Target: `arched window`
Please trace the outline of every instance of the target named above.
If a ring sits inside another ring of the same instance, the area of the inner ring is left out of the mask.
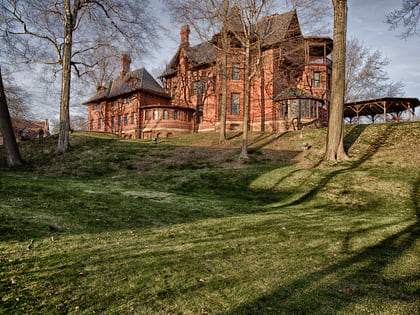
[[[163,113],[163,119],[166,119],[164,120],[169,119],[169,114],[167,110],[164,110]]]
[[[154,116],[153,120],[154,119],[155,120],[159,120],[159,111],[158,110],[154,110],[153,114]]]

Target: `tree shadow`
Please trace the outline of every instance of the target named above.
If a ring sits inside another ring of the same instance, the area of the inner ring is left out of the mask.
[[[242,136],[243,132],[241,132],[243,131],[239,132],[230,136],[227,137],[227,140],[231,140],[239,137]]]
[[[328,183],[334,178],[339,175],[359,167],[377,153],[378,151],[394,131],[396,127],[392,125],[387,125],[384,131],[374,140],[366,151],[366,153],[356,160],[350,163],[350,166],[333,171],[322,178],[320,182],[313,188],[302,196],[296,200],[290,203],[282,206],[284,207],[295,205],[299,204],[303,202],[311,200],[321,189],[325,188]],[[317,163],[317,164],[311,168],[316,168],[321,163]],[[357,132],[361,132],[359,128]]]
[[[254,147],[250,148],[250,153],[256,152],[269,145],[275,142],[287,134],[288,134],[288,132],[284,132],[277,135],[277,136],[267,140],[268,141],[263,141],[272,136],[270,135],[268,135],[263,138],[257,139],[259,138],[254,139],[254,141],[250,143],[250,147],[251,146],[258,144],[258,145]],[[260,142],[263,142],[259,144],[258,143]]]
[[[384,284],[388,287],[401,287],[408,281],[414,282],[420,280],[420,276],[405,276],[390,278],[385,273],[386,268],[394,263],[415,245],[420,236],[420,211],[419,207],[420,195],[420,175],[413,185],[411,197],[416,217],[416,222],[408,226],[401,231],[390,236],[376,244],[366,248],[358,254],[306,275],[286,285],[278,287],[273,293],[264,296],[252,302],[238,307],[230,313],[230,315],[251,314],[334,314],[338,311],[344,309],[351,304],[367,298],[374,298],[381,301],[385,295],[394,301],[400,301],[415,300],[415,292],[384,292],[370,289]],[[338,175],[360,166],[375,154],[393,132],[394,127],[390,124],[381,135],[374,140],[365,154],[346,168],[335,171],[329,174],[313,189],[297,200],[283,206],[284,207],[298,204],[309,200],[333,178]],[[350,250],[350,242],[352,238],[373,230],[381,229],[385,226],[378,226],[370,228],[354,230],[346,233],[342,240],[342,253],[349,254]],[[340,279],[320,287],[319,283],[326,280],[329,276]],[[366,128],[359,128],[355,130],[359,134]],[[306,305],[304,301],[311,301]],[[355,139],[353,134],[350,139]]]
[[[369,125],[365,124],[356,124],[358,125],[354,125],[352,129],[345,135],[344,140],[344,148],[347,153],[348,151],[357,140],[363,132]]]
[[[408,250],[414,245],[419,236],[419,220],[403,230],[390,236],[377,244],[366,248],[361,253],[322,269],[308,274],[284,286],[279,287],[271,294],[264,296],[253,302],[240,306],[230,313],[232,315],[251,314],[326,314],[325,309],[330,309],[330,314],[334,314],[348,305],[368,297],[380,299],[387,294],[394,300],[406,301],[414,298],[414,292],[392,292],[386,293],[370,289],[384,283],[388,286],[398,286],[406,281],[416,281],[415,277],[408,277],[402,276],[391,280],[383,273],[390,264],[394,263]],[[319,282],[324,280],[334,275],[336,277],[342,275],[339,279],[319,288]],[[304,300],[312,302],[305,306]]]

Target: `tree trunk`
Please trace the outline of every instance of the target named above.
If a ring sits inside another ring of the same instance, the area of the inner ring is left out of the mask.
[[[70,114],[69,110],[70,96],[71,74],[71,60],[72,46],[73,24],[73,19],[76,18],[72,16],[70,0],[65,0],[65,6],[64,27],[65,37],[63,50],[62,69],[62,85],[61,90],[60,113],[60,126],[58,144],[56,151],[57,154],[61,154],[67,152],[70,147],[69,143],[70,121]]]
[[[6,98],[4,91],[3,80],[2,82],[1,68],[0,70],[0,130],[2,133],[6,150],[7,158],[7,165],[10,167],[17,167],[23,165],[23,161],[20,154],[16,140],[11,121]]]
[[[340,161],[348,159],[348,157],[344,149],[344,107],[345,85],[345,71],[346,49],[346,34],[347,12],[347,0],[332,0],[334,8],[334,33],[333,37],[334,45],[332,74],[331,101],[329,111],[327,141],[326,153],[324,159],[331,161]]]
[[[244,85],[244,101],[243,124],[243,134],[242,147],[241,152],[239,158],[242,159],[249,159],[248,152],[248,140],[249,118],[250,96],[250,61],[251,63],[250,56],[250,46],[248,42],[245,48],[245,54]]]
[[[226,30],[222,30],[223,34],[222,35],[222,54],[221,77],[221,86],[222,94],[221,98],[220,117],[220,132],[219,143],[226,143],[226,129],[227,95],[227,86],[228,70],[227,63],[228,51],[227,53],[228,43],[227,34]]]
[[[223,0],[223,19],[224,24],[222,30],[222,54],[221,77],[221,88],[222,92],[220,112],[220,132],[219,143],[226,143],[226,124],[227,102],[227,91],[228,69],[228,60],[229,44],[228,39],[227,20],[229,8],[229,0]]]

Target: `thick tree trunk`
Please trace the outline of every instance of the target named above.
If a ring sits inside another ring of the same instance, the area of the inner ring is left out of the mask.
[[[251,81],[250,76],[250,45],[248,44],[245,49],[245,58],[244,81],[245,79],[244,86],[244,100],[243,123],[243,134],[242,147],[241,152],[239,158],[242,159],[249,159],[248,152],[248,141],[249,119],[250,95],[250,85]]]
[[[71,11],[70,0],[65,0],[65,14],[64,27],[65,37],[63,50],[62,69],[62,85],[61,90],[60,113],[60,126],[58,144],[56,151],[57,154],[61,154],[67,152],[70,147],[69,143],[70,121],[70,114],[69,109],[70,97],[71,75],[71,60],[72,46],[73,24],[73,18]]]
[[[329,110],[327,141],[326,153],[324,159],[331,161],[340,161],[348,159],[348,157],[344,149],[344,108],[345,86],[345,71],[346,49],[346,35],[347,13],[347,0],[332,0],[334,8],[334,33],[333,37],[334,43],[332,74],[331,99]]]
[[[16,140],[11,121],[4,89],[1,72],[0,68],[0,129],[2,133],[7,156],[7,165],[10,167],[17,167],[23,165],[23,161],[20,154]]]

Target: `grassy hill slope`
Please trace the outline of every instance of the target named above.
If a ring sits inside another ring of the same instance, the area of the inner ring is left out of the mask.
[[[72,152],[59,156],[52,155],[56,141],[53,137],[21,144],[21,151],[29,166],[19,170],[0,170],[0,313],[17,314],[89,314],[94,312],[105,314],[412,314],[420,312],[417,301],[419,273],[420,123],[347,126],[345,140],[351,160],[336,164],[321,162],[326,133],[325,129],[279,134],[251,133],[251,159],[239,162],[240,133],[231,133],[226,144],[218,145],[218,134],[197,134],[160,140],[156,146],[145,140],[120,140],[106,134],[81,133],[72,135]],[[310,144],[310,150],[301,150],[304,141]]]

